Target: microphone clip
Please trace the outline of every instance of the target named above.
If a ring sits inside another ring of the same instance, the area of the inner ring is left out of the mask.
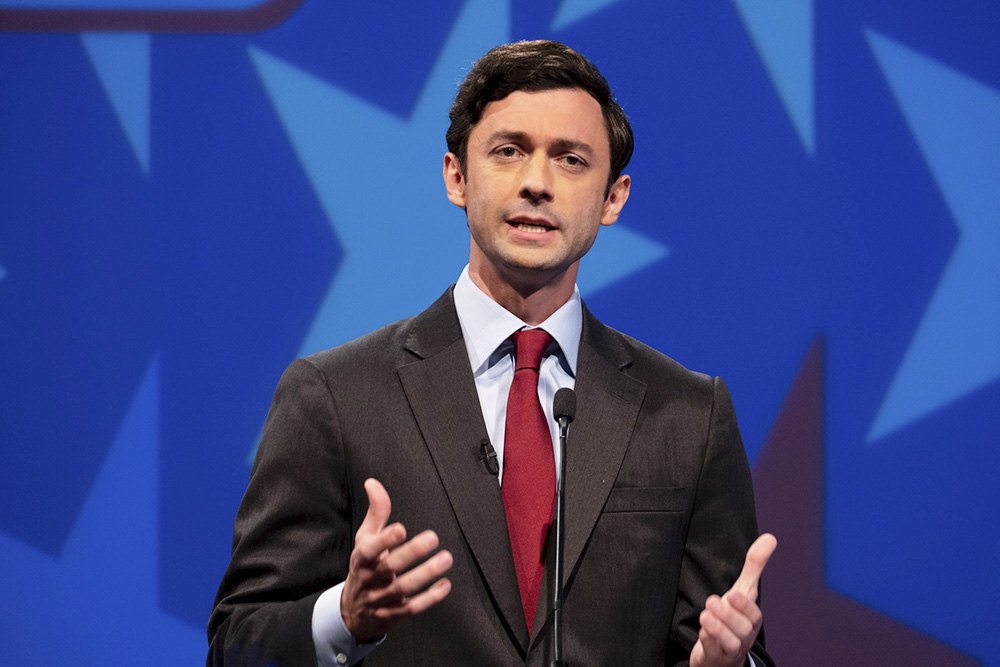
[[[494,476],[498,476],[499,472],[499,466],[497,454],[495,450],[488,440],[484,438],[481,442],[480,447],[480,457],[489,473]]]

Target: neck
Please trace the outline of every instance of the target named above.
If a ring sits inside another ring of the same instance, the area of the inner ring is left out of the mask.
[[[529,325],[536,326],[544,321],[569,300],[574,291],[577,268],[576,263],[570,269],[555,276],[526,278],[513,275],[505,277],[491,267],[484,270],[482,266],[476,266],[470,262],[470,278],[483,292],[497,303]]]

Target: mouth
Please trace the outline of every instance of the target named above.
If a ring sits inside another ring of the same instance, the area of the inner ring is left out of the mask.
[[[507,224],[525,233],[534,234],[540,234],[557,229],[546,220],[541,218],[532,218],[521,216],[507,220]]]

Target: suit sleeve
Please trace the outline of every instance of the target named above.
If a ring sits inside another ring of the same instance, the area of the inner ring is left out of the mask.
[[[671,665],[687,665],[690,651],[697,641],[700,624],[698,618],[709,595],[725,593],[735,582],[741,572],[747,550],[758,535],[750,471],[728,388],[720,378],[714,378],[712,405],[707,429],[703,463],[698,479],[694,504],[685,543],[671,633],[673,639],[667,661]],[[775,665],[764,649],[764,632],[762,628],[750,653],[758,667]]]
[[[208,627],[210,645],[208,666],[257,665],[316,666],[316,655],[311,626],[313,606],[320,593],[346,578],[352,542],[349,483],[336,406],[325,376],[311,361],[300,359],[291,364],[278,383],[252,470],[249,484],[236,517],[231,561],[222,581]]]

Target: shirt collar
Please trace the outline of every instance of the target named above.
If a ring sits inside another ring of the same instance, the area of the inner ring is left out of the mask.
[[[456,284],[454,291],[454,301],[474,376],[488,369],[492,355],[514,332],[529,326],[489,297],[472,281],[466,265]],[[555,339],[571,374],[575,376],[582,326],[582,303],[578,287],[574,286],[573,294],[559,309],[539,325]]]

